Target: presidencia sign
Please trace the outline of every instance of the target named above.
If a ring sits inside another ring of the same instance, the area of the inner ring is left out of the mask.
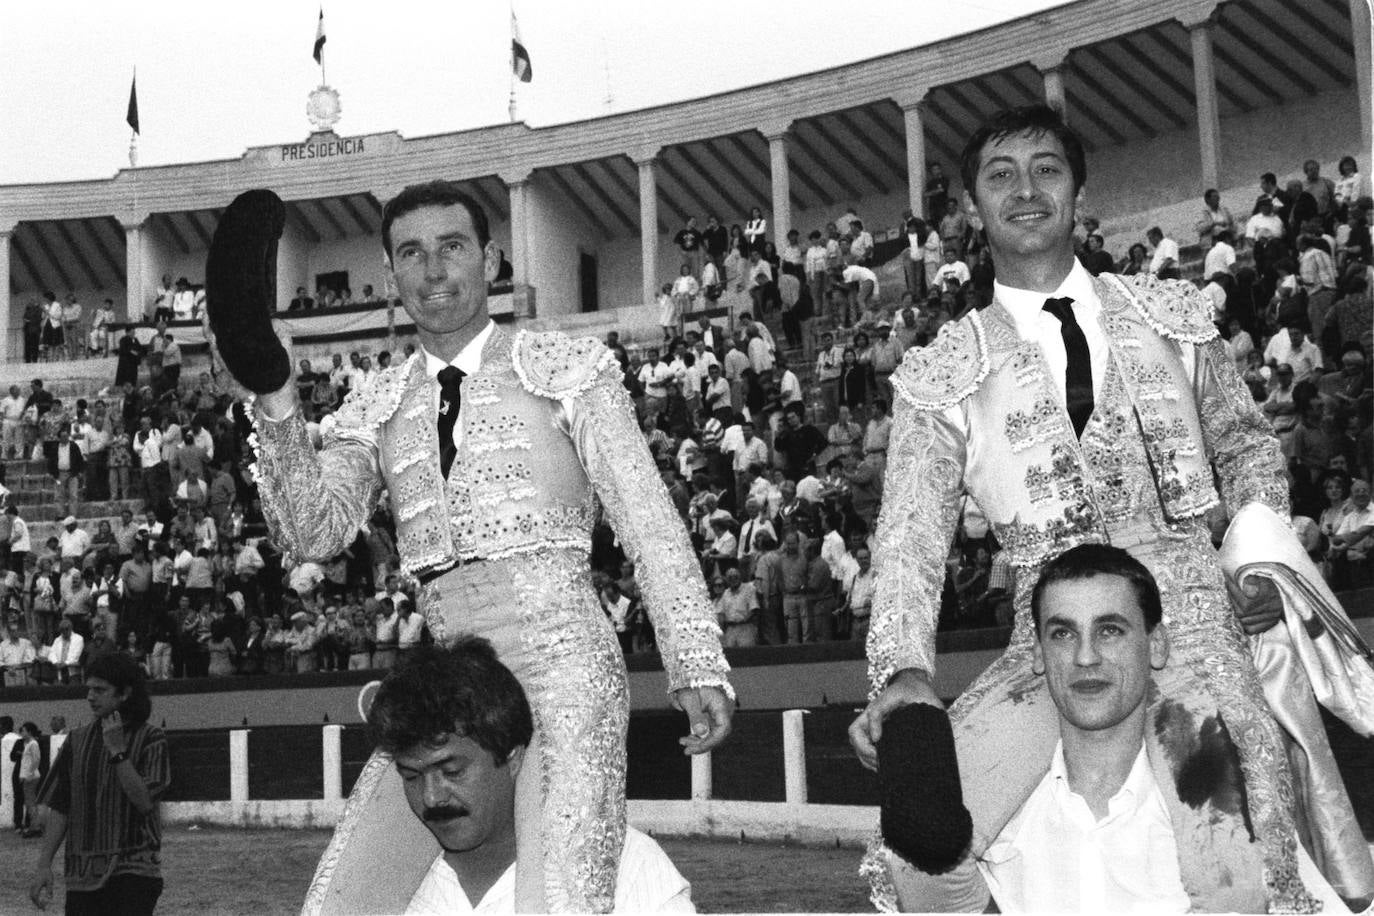
[[[282,145],[280,149],[280,161],[286,162],[336,158],[356,155],[367,152],[366,137],[340,138],[331,134],[318,134],[312,136],[306,143]]]
[[[303,142],[253,148],[248,154],[249,158],[267,167],[290,168],[345,165],[349,162],[396,154],[404,143],[398,133],[388,132],[351,137],[342,137],[331,131],[312,132]]]

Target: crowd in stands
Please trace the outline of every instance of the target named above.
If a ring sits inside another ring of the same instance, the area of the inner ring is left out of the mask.
[[[134,654],[154,678],[389,667],[427,636],[411,595],[401,585],[390,518],[382,507],[346,553],[329,563],[285,567],[268,534],[251,476],[250,426],[242,406],[206,371],[191,384],[167,378],[145,359],[134,368],[142,387],[127,381],[67,407],[35,378],[26,396],[16,386],[1,403],[6,513],[0,517],[0,608],[4,626],[0,663],[6,685],[79,681],[83,664],[103,651]],[[41,542],[20,508],[30,500],[66,513],[58,533]],[[355,353],[356,373],[340,372],[331,403],[368,377]],[[307,363],[300,381],[318,389]],[[100,519],[85,527],[76,515]],[[312,416],[312,436],[321,426]]]
[[[350,287],[345,286],[337,288],[322,284],[317,286],[315,297],[308,296],[304,286],[297,287],[295,296],[286,307],[285,311],[296,311],[357,305],[368,305],[381,303],[386,301],[383,297],[376,295],[372,285],[368,284],[362,287],[361,296],[355,299],[353,291]]]
[[[854,211],[776,246],[760,209],[742,224],[689,220],[675,239],[683,260],[657,304],[663,339],[633,342],[608,334],[651,453],[697,553],[728,647],[864,639],[872,606],[871,540],[881,499],[893,396],[890,378],[908,349],[928,345],[943,324],[992,301],[994,273],[977,219],[960,208],[936,164],[925,187],[925,213],[903,213],[881,242],[902,265],[901,295],[880,296],[875,238]],[[385,668],[429,637],[395,553],[393,525],[383,502],[347,552],[327,563],[285,567],[267,532],[251,477],[250,427],[241,406],[210,372],[186,381],[165,319],[199,315],[198,290],[165,277],[150,316],[159,329],[147,347],[128,330],[115,342],[88,331],[92,350],[120,355],[117,382],[98,397],[65,405],[38,380],[0,400],[1,450],[10,463],[0,534],[0,601],[5,629],[0,658],[6,684],[68,682],[94,653],[120,651],[137,656],[154,678]],[[1197,223],[1198,244],[1183,246],[1154,228],[1119,261],[1107,252],[1095,220],[1084,218],[1079,257],[1090,271],[1177,277],[1197,273],[1236,370],[1274,426],[1289,464],[1295,527],[1335,589],[1374,585],[1370,354],[1374,330],[1369,197],[1358,197],[1355,160],[1345,159],[1336,182],[1323,177],[1314,161],[1286,188],[1266,173],[1250,217],[1237,218],[1208,190]],[[941,629],[1009,624],[1014,573],[973,500],[965,499],[947,565]],[[598,524],[591,543],[591,578],[626,653],[655,648],[633,569],[608,526]],[[296,381],[312,437],[323,442],[341,399],[392,363],[391,352],[334,354],[327,368],[302,359]],[[42,498],[66,515],[59,533],[38,544],[19,506],[36,473]],[[82,329],[78,304],[72,322],[40,329],[38,357]],[[288,311],[352,301],[348,290],[318,292],[312,301],[301,287]],[[78,517],[105,514],[90,530]]]

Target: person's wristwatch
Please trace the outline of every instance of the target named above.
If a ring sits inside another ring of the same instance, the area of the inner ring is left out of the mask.
[[[117,765],[125,761],[130,757],[127,751],[122,751],[112,755],[111,754],[110,761],[113,765]]]

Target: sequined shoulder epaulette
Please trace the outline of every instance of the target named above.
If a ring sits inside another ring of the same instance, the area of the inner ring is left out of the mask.
[[[344,402],[335,413],[337,431],[349,428],[375,428],[386,422],[398,408],[402,393],[416,361],[422,354],[418,352],[400,364],[378,372],[369,383],[350,391]]]
[[[1202,344],[1218,336],[1218,331],[1212,320],[1213,309],[1210,301],[1192,282],[1181,280],[1160,280],[1146,273],[1127,277],[1104,275],[1100,279],[1111,285],[1127,298],[1139,315],[1158,333],[1167,338],[1193,344]]]
[[[525,388],[534,394],[555,399],[575,396],[588,388],[597,378],[604,367],[615,362],[615,356],[605,345],[593,338],[572,338],[560,332],[533,332],[522,330],[516,334],[513,350],[513,368]]]
[[[933,343],[926,347],[909,349],[901,364],[891,377],[892,384],[902,398],[917,408],[927,410],[941,410],[955,405],[973,393],[988,375],[990,366],[987,338],[980,313],[975,310],[959,321],[946,323]]]

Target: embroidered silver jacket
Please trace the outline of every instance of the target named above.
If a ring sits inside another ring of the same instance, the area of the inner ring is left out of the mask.
[[[1108,541],[1110,526],[1145,514],[1166,525],[1201,516],[1222,499],[1233,509],[1258,499],[1286,516],[1288,508],[1283,462],[1271,428],[1240,381],[1210,320],[1210,306],[1189,283],[1103,276],[1095,281],[1111,359],[1103,391],[1097,392],[1094,419],[1079,442],[1038,344],[1019,339],[1011,317],[999,303],[946,326],[931,347],[910,351],[892,380],[897,395],[874,561],[877,582],[868,647],[871,688],[879,691],[895,672],[912,666],[933,674],[934,642],[946,554],[956,526],[960,493],[968,491],[990,522],[1014,565],[1028,568],[1081,542]]]
[[[729,690],[717,626],[699,567],[638,427],[613,354],[595,340],[521,331],[512,336],[497,328],[484,347],[481,368],[464,380],[458,422],[463,432],[449,480],[444,480],[438,464],[437,383],[426,375],[422,352],[386,371],[346,400],[323,450],[312,449],[300,414],[275,423],[259,415],[259,484],[265,514],[275,539],[292,561],[323,560],[341,552],[370,515],[384,486],[395,514],[402,568],[413,575],[441,571],[464,561],[507,558],[552,548],[587,552],[598,499],[627,554],[635,561],[638,581],[659,642],[671,689],[717,685]]]

